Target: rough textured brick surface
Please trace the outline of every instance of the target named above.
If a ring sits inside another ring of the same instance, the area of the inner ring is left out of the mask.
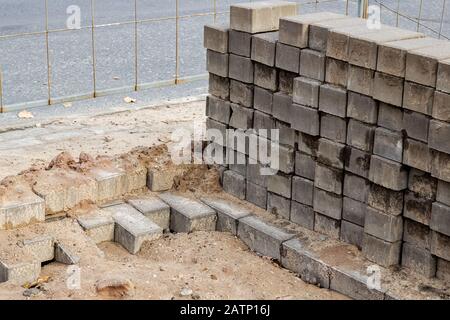
[[[204,47],[211,50],[224,54],[228,53],[229,35],[229,27],[225,25],[216,24],[214,25],[204,25]]]

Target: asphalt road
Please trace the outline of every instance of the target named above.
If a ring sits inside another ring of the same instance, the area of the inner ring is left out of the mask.
[[[133,86],[135,82],[134,25],[119,26],[110,24],[134,19],[134,0],[95,0],[95,25],[109,25],[95,29],[96,90],[100,91]],[[31,35],[18,38],[10,38],[0,39],[0,63],[4,77],[3,99],[4,105],[44,100],[48,98],[45,35]],[[51,81],[51,98],[89,94],[93,92],[92,37],[90,28],[65,32],[51,33],[49,37]],[[168,20],[142,24],[138,28],[138,66],[137,75],[139,84],[171,79],[175,73],[175,20]],[[0,0],[0,36],[20,33],[41,31],[45,30],[45,0]],[[213,21],[212,15],[181,19],[180,25],[180,76],[198,75],[205,72],[205,54],[202,44],[202,35],[203,25]],[[81,26],[88,26],[92,24],[91,9],[91,0],[48,0],[49,29],[62,29],[66,27],[67,14],[66,10],[69,5],[78,5],[81,10]],[[175,0],[138,0],[138,19],[162,18],[175,15]],[[439,22],[442,12],[442,0],[425,0],[422,22],[435,30],[439,30]],[[180,0],[180,15],[188,15],[213,11],[213,0]],[[302,13],[321,11],[345,12],[345,1],[337,0],[333,2],[304,5],[300,9]],[[419,0],[401,0],[400,11],[412,16],[418,16]],[[217,0],[218,11],[226,11],[231,3],[246,2],[241,0]],[[383,10],[382,22],[395,25],[396,21],[395,15]],[[405,19],[400,18],[399,25],[406,28],[415,29],[417,25]],[[397,9],[397,0],[384,0],[383,3],[392,8]],[[443,27],[443,33],[450,37],[450,24],[446,23]],[[350,4],[350,14],[356,15],[356,1]],[[448,1],[445,14],[447,21],[450,16],[450,1]],[[227,15],[220,15],[218,21],[227,21]],[[205,89],[204,82],[200,81],[197,88]],[[296,0],[301,4],[312,0]],[[428,30],[420,29],[423,33]],[[159,96],[154,99],[165,98]]]

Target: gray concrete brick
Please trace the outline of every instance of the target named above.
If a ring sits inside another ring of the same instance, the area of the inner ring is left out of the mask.
[[[313,181],[296,176],[292,177],[292,199],[301,204],[309,206],[313,206],[314,185]]]
[[[433,152],[431,168],[431,172],[432,176],[441,180],[443,180],[447,182],[450,182],[450,155],[435,151],[437,152]]]
[[[344,175],[342,170],[337,169],[318,163],[316,165],[314,182],[316,187],[326,191],[331,192],[337,195],[341,195],[343,190],[343,185]]]
[[[373,153],[382,157],[398,162],[402,162],[403,158],[403,136],[400,132],[396,132],[380,127],[375,130],[374,143]]]
[[[382,240],[365,233],[363,241],[363,253],[365,257],[369,260],[378,264],[384,267],[389,267],[398,265],[400,263],[401,247],[402,243],[400,241],[392,243]]]
[[[230,102],[214,97],[215,96],[209,96],[207,97],[206,106],[206,116],[207,116],[222,123],[228,124],[230,120],[231,112]]]
[[[403,130],[403,112],[401,108],[391,105],[384,103],[379,104],[378,122],[378,126],[395,131],[399,131]]]
[[[432,114],[433,118],[440,120],[449,122],[450,120],[450,94],[448,94],[443,92],[435,91],[434,94],[434,99],[432,109]]]
[[[390,215],[377,210],[370,207],[367,207],[365,219],[364,231],[365,233],[386,241],[391,242],[401,241],[403,234],[403,217]]]
[[[426,250],[419,248],[407,243],[404,243],[402,253],[402,266],[407,268],[411,270],[428,278],[432,278],[436,275],[436,271],[437,263],[436,257],[432,256],[430,252]]]
[[[251,182],[247,181],[246,196],[246,200],[251,203],[265,210],[267,207],[267,189]]]
[[[295,201],[291,201],[291,206],[290,219],[292,222],[310,230],[314,230],[314,224],[315,214],[313,208],[309,206],[299,203]]]
[[[406,110],[405,110],[403,114],[403,128],[407,136],[411,138],[425,142],[427,142],[428,138],[430,122],[430,118],[423,114]]]
[[[437,201],[447,205],[450,206],[450,183],[440,180],[438,180],[437,191],[437,195],[436,199]]]
[[[415,246],[423,249],[430,250],[431,244],[431,231],[429,227],[420,223],[413,221],[414,220],[405,219],[404,224],[404,231],[403,240],[408,243]]]
[[[271,67],[275,67],[276,48],[276,44],[278,40],[279,36],[279,32],[267,32],[269,33],[256,34],[252,36],[252,45],[251,58],[252,60],[266,65]]]
[[[336,142],[345,144],[347,135],[347,123],[345,119],[335,116],[328,114],[322,114],[320,120],[320,136],[329,139],[336,141]]]
[[[232,54],[229,54],[229,78],[246,83],[251,84],[254,82],[254,63],[248,58]]]
[[[400,107],[402,106],[403,101],[404,83],[404,79],[389,75],[378,72],[376,72],[374,78],[373,83],[373,87],[372,96],[377,100]]]
[[[450,236],[450,207],[438,202],[434,202],[432,206],[432,210],[430,226],[431,229],[447,236]]]
[[[277,227],[268,224],[253,215],[239,220],[238,229],[238,237],[252,250],[264,255],[280,261],[281,256],[280,253],[282,244],[287,241],[293,238],[294,236]]]
[[[140,212],[146,217],[159,226],[164,230],[169,230],[170,224],[170,207],[160,199],[155,197],[139,197],[127,201],[128,203]]]
[[[350,173],[345,173],[344,182],[343,195],[352,199],[365,203],[367,203],[370,189],[370,182],[366,179]]]
[[[292,104],[291,109],[289,122],[292,128],[301,132],[314,136],[318,136],[320,133],[320,121],[319,112],[315,109],[296,104]]]
[[[347,147],[345,153],[345,170],[365,178],[368,178],[369,174],[370,166],[371,155],[370,154],[355,148]]]
[[[324,112],[330,114],[344,118],[346,117],[347,99],[347,92],[345,89],[332,85],[326,84],[321,86],[320,91],[319,106],[319,110]]]
[[[254,113],[253,109],[248,109],[250,108],[243,107],[237,104],[231,104],[231,115],[229,123],[230,126],[234,128],[243,129],[248,129],[252,128],[253,124],[253,113]]]
[[[342,220],[341,225],[340,240],[350,244],[354,245],[360,249],[362,249],[364,234],[364,228],[358,225]]]
[[[229,37],[229,26],[222,24],[204,25],[204,48],[221,53],[228,53]]]
[[[252,85],[246,84],[239,81],[231,80],[230,83],[230,100],[235,103],[246,107],[251,108],[253,107],[254,95],[254,86]]]
[[[302,152],[296,152],[295,157],[295,174],[299,176],[310,180],[314,180],[315,176],[315,169],[316,163],[314,158],[309,155],[301,153]]]
[[[290,199],[291,198],[292,182],[292,177],[288,175],[278,174],[276,175],[272,175],[267,178],[267,187],[268,191]]]
[[[322,190],[318,188],[315,188],[314,195],[314,211],[327,216],[334,219],[339,220],[342,218],[342,213],[343,201],[341,196]]]
[[[246,57],[251,57],[252,35],[252,34],[245,32],[238,31],[234,30],[230,30],[229,33],[229,51],[230,53]]]
[[[227,78],[221,77],[211,73],[210,75],[209,73],[209,83],[208,90],[209,94],[213,95],[224,100],[228,100],[230,96],[230,82],[229,78]]]
[[[314,157],[317,155],[318,146],[318,142],[319,138],[314,136],[309,135],[304,133],[299,133],[297,142],[298,144],[298,150],[306,154],[310,155]]]
[[[276,67],[280,69],[298,74],[300,67],[300,49],[295,47],[294,47],[277,42],[276,51],[276,64],[275,62]]]
[[[267,211],[268,211],[275,215],[288,220],[290,219],[290,212],[291,208],[290,207],[291,203],[290,199],[278,195],[270,192],[268,192],[267,197]]]
[[[325,54],[321,52],[309,49],[302,49],[300,56],[300,75],[306,77],[321,81],[325,81]]]
[[[63,264],[70,265],[74,265],[79,263],[80,259],[80,257],[73,253],[74,252],[69,249],[69,247],[59,242],[57,242],[54,249],[55,261]]]
[[[279,19],[286,16],[291,16],[297,14],[297,6],[295,2],[277,1],[263,1],[265,2],[244,3],[231,5],[230,10],[230,25],[231,29],[252,33],[256,33],[274,31],[278,30],[279,26]]]
[[[207,50],[207,71],[218,76],[226,78],[229,76],[229,54],[219,53],[211,50]]]
[[[400,164],[396,162],[374,155],[371,158],[371,162],[369,174],[369,180],[386,188],[397,191],[403,190],[407,188],[407,178],[408,178],[406,169]]]
[[[359,226],[364,227],[365,219],[365,215],[367,208],[367,204],[352,199],[347,197],[344,197],[343,202],[343,216],[342,214],[343,219],[354,224]]]
[[[403,104],[403,108],[428,115],[431,115],[432,109],[433,108],[434,88],[421,85],[413,82],[405,81],[404,88]]]
[[[230,170],[224,172],[223,183],[223,187],[224,191],[240,199],[244,200],[245,198],[245,188],[246,190],[245,182],[245,177],[237,173]]]
[[[421,171],[422,170],[411,169],[409,173],[408,185],[408,189],[423,197],[434,201],[436,199],[438,180],[432,177],[429,173]]]
[[[216,130],[221,133],[222,139],[221,138],[219,142],[215,140],[215,142],[221,145],[226,145],[225,137],[227,136],[227,131],[228,125],[214,120],[210,118],[206,118],[206,128],[208,131],[211,130]],[[154,180],[150,179],[152,174],[156,177],[156,176],[160,176],[161,178],[162,174],[161,173],[151,173],[149,169],[149,173],[147,185],[152,191],[157,191],[159,190],[155,190],[152,186]],[[172,183],[169,188],[165,188],[167,187],[163,185],[164,189],[159,191],[162,191],[169,190],[173,184],[173,180],[172,179]],[[207,137],[211,140],[212,137]]]
[[[267,188],[268,178],[269,176],[261,174],[261,169],[264,167],[260,164],[248,164],[247,167],[247,172],[246,177],[247,175],[247,180],[252,183],[258,185],[262,187]]]
[[[279,156],[278,161],[279,171],[280,171],[286,174],[290,174],[294,172],[295,158],[295,152],[293,148],[280,145],[279,148]],[[278,168],[273,168],[276,169]]]
[[[45,220],[45,201],[30,191],[29,193],[22,190],[18,190],[20,197],[7,200],[3,199],[0,205],[0,230],[9,229],[13,229],[35,223],[42,222]]]
[[[354,92],[349,91],[348,96],[347,117],[349,117],[366,123],[373,124],[377,124],[378,116],[378,102],[369,96],[362,95]]]
[[[239,219],[252,215],[249,210],[242,206],[224,199],[212,196],[208,196],[206,197],[202,197],[201,200],[203,202],[208,206],[212,208],[216,211],[217,215],[217,220],[216,227],[217,231],[224,232],[229,232],[233,234],[233,235],[237,235],[238,223]]]
[[[450,124],[443,122],[435,120],[431,120],[430,122],[428,143],[430,148],[449,154],[450,154]]]
[[[408,166],[427,172],[431,172],[432,156],[431,151],[426,143],[421,142],[411,139],[404,139],[404,148],[403,163]]]
[[[275,120],[275,128],[279,130],[279,143],[283,145],[289,146],[293,148],[294,148],[296,143],[297,135],[296,131],[292,128],[291,129],[290,124],[277,120]]]
[[[127,178],[124,171],[118,168],[95,168],[90,170],[90,173],[97,182],[97,198],[99,202],[102,202],[119,198],[127,191]]]
[[[331,238],[334,239],[338,239],[340,238],[341,226],[341,221],[329,217],[318,213],[316,213],[315,216],[314,231],[326,235]]]
[[[350,119],[348,123],[347,138],[347,145],[351,146],[366,152],[372,152],[373,147],[375,127],[356,120]]]
[[[293,83],[295,78],[298,77],[298,73],[295,73],[283,70],[279,70],[279,86],[278,90],[286,94],[291,95],[293,94]]]
[[[6,263],[0,260],[0,283],[8,281],[9,284],[24,286],[27,283],[31,283],[35,282],[38,278],[40,274],[41,270],[41,264],[37,261],[30,261],[14,263]]]
[[[437,268],[436,277],[441,280],[443,280],[449,282],[450,280],[450,262],[443,259],[437,258]]]
[[[35,236],[32,238],[25,239],[18,242],[18,245],[24,248],[27,253],[37,261],[41,263],[47,262],[53,260],[55,257],[55,241],[53,237],[49,235],[43,235]]]
[[[338,169],[344,169],[345,151],[345,145],[322,137],[319,141],[317,156],[317,160],[321,163]]]
[[[272,91],[276,91],[278,87],[278,73],[277,69],[258,63],[255,63],[255,68],[254,81],[255,85]]]
[[[445,59],[447,60],[439,61],[437,77],[436,89],[443,92],[448,93],[450,93],[450,59]]]
[[[403,210],[403,206],[404,196],[403,192],[393,191],[385,188],[376,184],[372,184],[370,188],[368,201],[368,205],[378,210],[391,215],[401,215]]]
[[[293,88],[293,101],[294,103],[306,106],[317,109],[319,106],[319,93],[321,82],[316,80],[303,77],[299,77],[294,79]]]
[[[348,90],[354,91],[354,92],[369,96],[373,95],[374,85],[374,79],[375,75],[373,70],[363,68],[351,65],[349,65],[348,72],[348,77],[347,86]]]
[[[431,253],[436,256],[445,260],[450,261],[450,237],[448,237],[437,232],[432,231],[431,244]]]
[[[254,87],[254,108],[268,114],[272,114],[273,102],[273,93],[269,91],[262,88],[256,87]]]
[[[274,94],[273,99],[273,111],[272,113],[275,118],[282,121],[286,122],[290,122],[292,115],[292,97],[283,93],[279,92],[278,92]]]
[[[227,149],[226,150],[226,162],[228,165],[230,170],[234,171],[235,172],[244,177],[246,177],[247,167],[249,163],[249,159],[248,158],[245,154],[235,150],[229,148]]]
[[[347,62],[327,57],[326,60],[326,68],[325,81],[330,84],[345,87],[347,87],[348,79],[349,66]]]
[[[267,114],[259,111],[255,111],[254,113],[253,120],[253,129],[257,130],[264,129],[270,130],[271,129],[275,129],[275,122],[274,118]],[[263,132],[258,131],[259,134],[267,138],[267,134],[265,135],[261,133]]]
[[[89,214],[78,217],[77,220],[78,222],[89,237],[97,244],[103,242],[109,242],[114,240],[114,221],[110,215],[106,215],[101,212],[95,212]]]

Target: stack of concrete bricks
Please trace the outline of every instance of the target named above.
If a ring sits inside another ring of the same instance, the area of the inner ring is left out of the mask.
[[[246,132],[252,145],[251,135],[258,134],[258,141],[271,138],[258,133],[258,129],[280,129],[279,172],[273,176],[262,176],[259,169],[265,164],[222,165],[224,190],[305,227],[358,246],[369,260],[384,266],[402,265],[430,277],[450,278],[450,59],[450,42],[427,38],[423,34],[382,25],[380,29],[371,29],[366,20],[329,13],[295,15],[290,3],[274,1],[231,6],[230,26],[205,26],[205,43],[210,83],[207,105],[207,127],[221,130],[232,129],[257,129],[252,133]],[[234,146],[223,144],[221,151],[227,156],[248,158],[248,145],[237,155]],[[277,5],[285,10],[273,10]]]

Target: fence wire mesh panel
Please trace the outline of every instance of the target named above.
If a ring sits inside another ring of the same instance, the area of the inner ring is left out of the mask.
[[[180,84],[208,78],[205,72],[205,55],[202,43],[203,25],[209,23],[228,23],[229,6],[246,0],[131,0],[123,1],[95,0],[0,0],[0,107],[2,112],[47,105],[142,89]],[[379,6],[382,22],[391,25],[416,30],[438,38],[450,39],[450,0],[369,0],[367,4]],[[300,13],[328,11],[357,16],[361,0],[297,0]]]

